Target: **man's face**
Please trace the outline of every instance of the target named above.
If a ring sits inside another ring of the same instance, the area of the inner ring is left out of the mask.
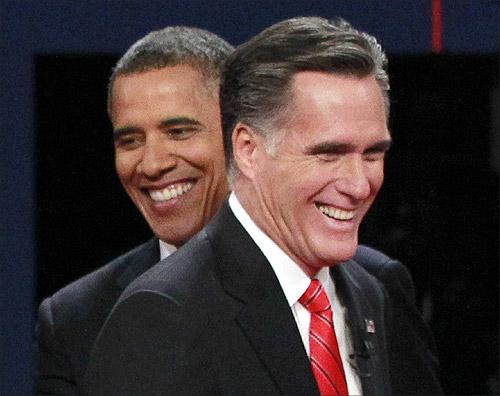
[[[157,237],[168,243],[179,246],[189,239],[207,223],[217,211],[228,192],[224,166],[224,157],[217,89],[208,90],[205,79],[196,69],[186,65],[181,65],[121,76],[114,81],[110,113],[114,131],[115,159],[117,173],[126,191],[140,211]]]
[[[285,113],[288,118],[280,123],[278,133],[283,133],[281,141],[275,150],[268,153],[265,148],[266,142],[262,139],[257,139],[254,177],[253,181],[262,216],[260,227],[310,274],[315,273],[320,267],[344,261],[353,257],[358,243],[358,228],[382,185],[384,174],[384,154],[389,147],[390,141],[382,93],[374,78],[368,77],[361,79],[316,72],[299,72],[293,80],[291,106]]]

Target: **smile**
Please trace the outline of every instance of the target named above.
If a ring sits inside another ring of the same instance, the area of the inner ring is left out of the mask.
[[[184,183],[180,183],[171,185],[161,190],[150,190],[149,194],[152,200],[156,202],[165,202],[172,199],[183,195],[192,189],[194,183],[188,182]]]
[[[344,221],[353,219],[355,214],[355,211],[348,211],[325,205],[317,205],[318,209],[324,214],[329,217],[334,219]]]

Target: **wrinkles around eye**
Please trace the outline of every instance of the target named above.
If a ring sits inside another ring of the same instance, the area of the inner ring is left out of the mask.
[[[199,128],[189,127],[185,127],[187,128],[171,128],[166,131],[166,133],[170,139],[177,140],[184,140],[189,138],[199,132]]]

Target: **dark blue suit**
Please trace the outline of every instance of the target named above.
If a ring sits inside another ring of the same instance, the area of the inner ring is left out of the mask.
[[[159,241],[154,238],[95,271],[72,283],[45,300],[40,305],[36,330],[35,361],[37,368],[36,389],[38,395],[77,395],[87,364],[91,348],[106,318],[122,292],[134,279],[160,260]]]
[[[115,394],[124,395],[259,395],[268,394],[317,395],[318,391],[302,341],[291,311],[277,279],[266,259],[226,204],[213,221],[181,249],[142,275],[127,288],[101,331],[92,353],[85,381],[85,394],[94,396]],[[402,265],[371,249],[362,247],[354,260],[334,266],[331,271],[340,297],[348,311],[347,318],[353,337],[354,353],[351,360],[360,377],[364,395],[419,394],[441,394],[431,338],[425,325],[413,306],[413,291],[409,274]],[[375,332],[367,328],[367,320],[375,323]]]

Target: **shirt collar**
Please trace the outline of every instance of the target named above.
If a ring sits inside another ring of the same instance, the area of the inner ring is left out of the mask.
[[[176,247],[165,242],[161,240],[159,240],[160,252],[160,260],[162,260],[167,257],[171,254],[177,250],[177,248]]]
[[[267,259],[276,275],[290,307],[296,303],[309,286],[311,280],[307,274],[270,238],[260,229],[250,217],[237,198],[233,191],[229,198],[229,205],[235,216],[257,245]],[[333,282],[329,276],[329,269],[324,266],[315,277],[325,286],[330,282],[330,287]]]

